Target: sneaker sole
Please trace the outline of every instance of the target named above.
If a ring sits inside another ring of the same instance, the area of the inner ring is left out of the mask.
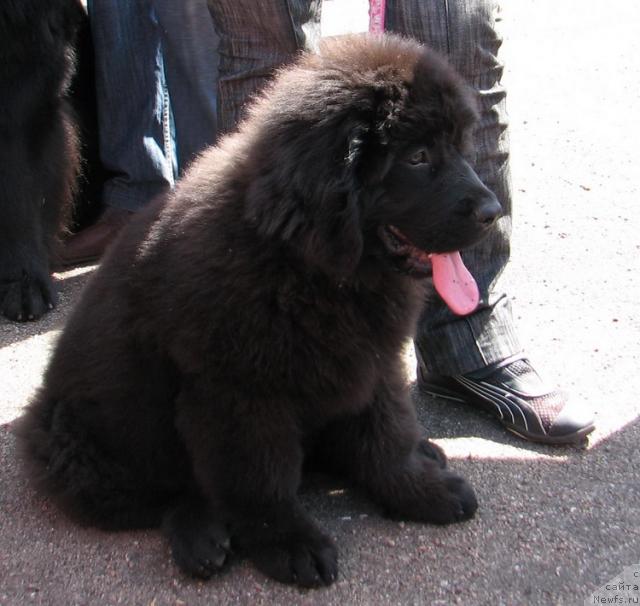
[[[502,422],[502,424],[506,429],[524,439],[532,442],[555,445],[579,445],[588,440],[588,435],[595,429],[595,425],[591,424],[571,434],[560,436],[555,436],[532,434],[512,425]]]

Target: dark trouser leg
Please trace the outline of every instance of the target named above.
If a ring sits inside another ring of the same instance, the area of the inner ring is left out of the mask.
[[[475,135],[476,151],[474,167],[485,184],[494,191],[503,206],[504,214],[493,233],[480,244],[464,253],[464,260],[477,281],[482,295],[481,305],[475,313],[463,318],[453,315],[436,295],[428,299],[416,339],[416,348],[428,371],[446,375],[466,373],[503,359],[521,350],[513,325],[509,300],[500,287],[499,278],[509,258],[509,242],[511,230],[511,191],[508,161],[509,151],[505,105],[506,92],[500,83],[503,69],[496,56],[502,42],[496,29],[499,24],[498,5],[494,0],[435,0],[427,2],[420,0],[395,0],[388,4],[387,24],[389,29],[416,38],[448,56],[451,62],[477,92],[481,116]]]
[[[252,0],[209,0],[209,9],[214,19],[215,28],[220,37],[219,51],[220,55],[218,97],[218,112],[220,132],[226,132],[233,129],[242,115],[244,106],[251,96],[261,89],[277,68],[291,61],[301,48],[314,48],[318,38],[320,17],[319,0],[284,0],[280,2],[256,2]]]

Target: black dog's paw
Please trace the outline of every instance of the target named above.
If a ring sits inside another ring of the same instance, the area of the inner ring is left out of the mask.
[[[440,468],[445,469],[447,466],[447,459],[443,449],[424,437],[418,444],[418,452],[422,455],[434,460]]]
[[[188,575],[204,579],[208,579],[223,568],[228,559],[230,544],[230,540],[226,530],[223,526],[212,523],[206,527],[198,529],[197,531],[179,534],[174,534],[171,541],[171,550],[173,558],[179,568]]]
[[[56,299],[55,291],[50,275],[45,271],[29,271],[22,269],[19,277],[0,275],[0,312],[10,320],[21,322],[36,320],[55,307]]]
[[[307,535],[296,532],[280,538],[272,543],[254,546],[249,556],[259,570],[278,581],[307,588],[331,585],[337,578],[338,570],[337,559],[337,550],[332,540],[320,533]]]
[[[214,520],[201,510],[183,507],[175,510],[168,514],[164,522],[164,530],[169,541],[173,558],[178,567],[188,575],[204,579],[208,579],[216,572],[220,571],[228,561],[230,552],[230,537],[225,525]]]
[[[446,524],[463,521],[472,517],[477,510],[478,504],[473,490],[468,482],[461,477],[445,470],[440,471],[437,478],[421,478],[421,486],[414,486],[411,492],[413,498],[405,500],[402,509],[406,509],[405,513],[413,519],[438,524]]]

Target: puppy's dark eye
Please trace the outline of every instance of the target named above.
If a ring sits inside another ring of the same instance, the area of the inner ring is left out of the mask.
[[[408,161],[411,165],[415,165],[428,164],[430,160],[428,152],[426,149],[420,149],[415,152],[409,156]]]

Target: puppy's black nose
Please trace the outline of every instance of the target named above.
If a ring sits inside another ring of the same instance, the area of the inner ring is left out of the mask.
[[[488,191],[476,197],[470,198],[464,201],[469,217],[473,219],[483,226],[489,227],[502,215],[502,207],[494,194]]]

